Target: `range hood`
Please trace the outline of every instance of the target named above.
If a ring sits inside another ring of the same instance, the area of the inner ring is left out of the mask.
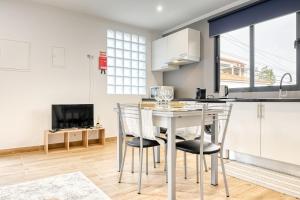
[[[169,65],[184,65],[198,62],[200,61],[200,57],[186,56],[178,58],[174,58],[167,63]]]

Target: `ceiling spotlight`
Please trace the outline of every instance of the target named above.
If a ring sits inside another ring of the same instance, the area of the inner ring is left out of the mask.
[[[158,5],[156,8],[156,9],[158,12],[162,12],[163,8],[162,5]]]

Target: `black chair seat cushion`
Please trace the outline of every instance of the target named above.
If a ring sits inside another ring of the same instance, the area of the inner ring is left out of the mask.
[[[153,140],[143,139],[143,148],[153,147],[161,145],[155,140]],[[128,143],[129,146],[134,147],[140,147],[140,138],[136,137],[134,138],[130,141]]]
[[[205,128],[204,129],[206,133],[207,134],[211,135],[212,133],[212,125],[205,125]]]
[[[196,140],[200,140],[202,138],[199,136],[194,139]]]
[[[176,139],[180,140],[184,140],[186,139],[180,136],[176,135]]]
[[[135,137],[135,136],[128,134],[126,134],[126,137],[130,137],[131,138]]]
[[[183,141],[176,143],[176,149],[186,152],[194,154],[200,154],[200,140],[185,140],[187,141]],[[205,141],[203,145],[204,147],[203,153],[206,154],[211,154],[218,153],[220,150],[220,146],[212,143],[206,142]]]
[[[176,139],[179,140],[184,140],[186,139],[180,136],[176,135]],[[167,133],[166,135],[166,139],[168,137]]]
[[[162,134],[166,134],[167,132],[167,128],[160,127],[160,133]]]

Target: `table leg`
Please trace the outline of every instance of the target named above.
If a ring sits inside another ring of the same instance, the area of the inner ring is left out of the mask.
[[[121,125],[121,123],[120,118],[118,113],[118,128],[117,143],[117,168],[120,173],[121,168],[122,158],[123,152],[122,154],[123,150],[123,139],[122,134],[123,136]]]
[[[155,147],[155,154],[156,162],[159,163],[160,163],[160,146],[156,146],[158,147]],[[160,136],[160,127],[156,127],[156,136]]]
[[[218,154],[212,154],[211,159],[211,185],[215,185],[214,186],[218,185]],[[218,125],[219,127],[218,120],[216,119],[212,120],[214,121],[212,125],[212,134],[211,139],[213,143],[218,144],[218,129],[219,131]]]
[[[173,118],[168,118],[168,128],[167,133],[168,131],[168,138],[167,161],[168,185],[168,200],[175,200],[176,198],[176,149],[175,142],[176,144],[175,129],[175,119]]]

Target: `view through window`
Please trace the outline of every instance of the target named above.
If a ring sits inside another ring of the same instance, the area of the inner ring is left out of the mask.
[[[250,60],[249,56],[250,48],[249,27],[240,29],[220,35],[220,71],[221,85],[226,85],[230,88],[242,88],[250,86]]]
[[[296,85],[296,71],[297,67],[296,60],[296,48],[294,47],[294,43],[297,37],[296,33],[297,25],[297,13],[292,14],[277,18],[248,27],[236,30],[220,35],[220,85],[227,85],[231,88],[242,88],[272,86],[279,86],[281,77],[285,73],[291,73],[293,79],[293,83],[288,83],[288,79],[283,81],[286,84]],[[250,85],[250,77],[252,77],[254,81],[253,85]],[[251,43],[252,41],[254,49],[251,49]],[[251,62],[251,54],[253,57],[253,62]],[[253,73],[251,74],[251,68]],[[253,31],[249,30],[252,28]]]
[[[293,80],[293,84],[296,84],[296,50],[294,47],[294,42],[296,39],[296,14],[293,14],[278,18],[255,25],[255,57],[255,87],[266,86],[272,86],[280,84],[280,80],[283,74],[288,72],[292,74]]]

